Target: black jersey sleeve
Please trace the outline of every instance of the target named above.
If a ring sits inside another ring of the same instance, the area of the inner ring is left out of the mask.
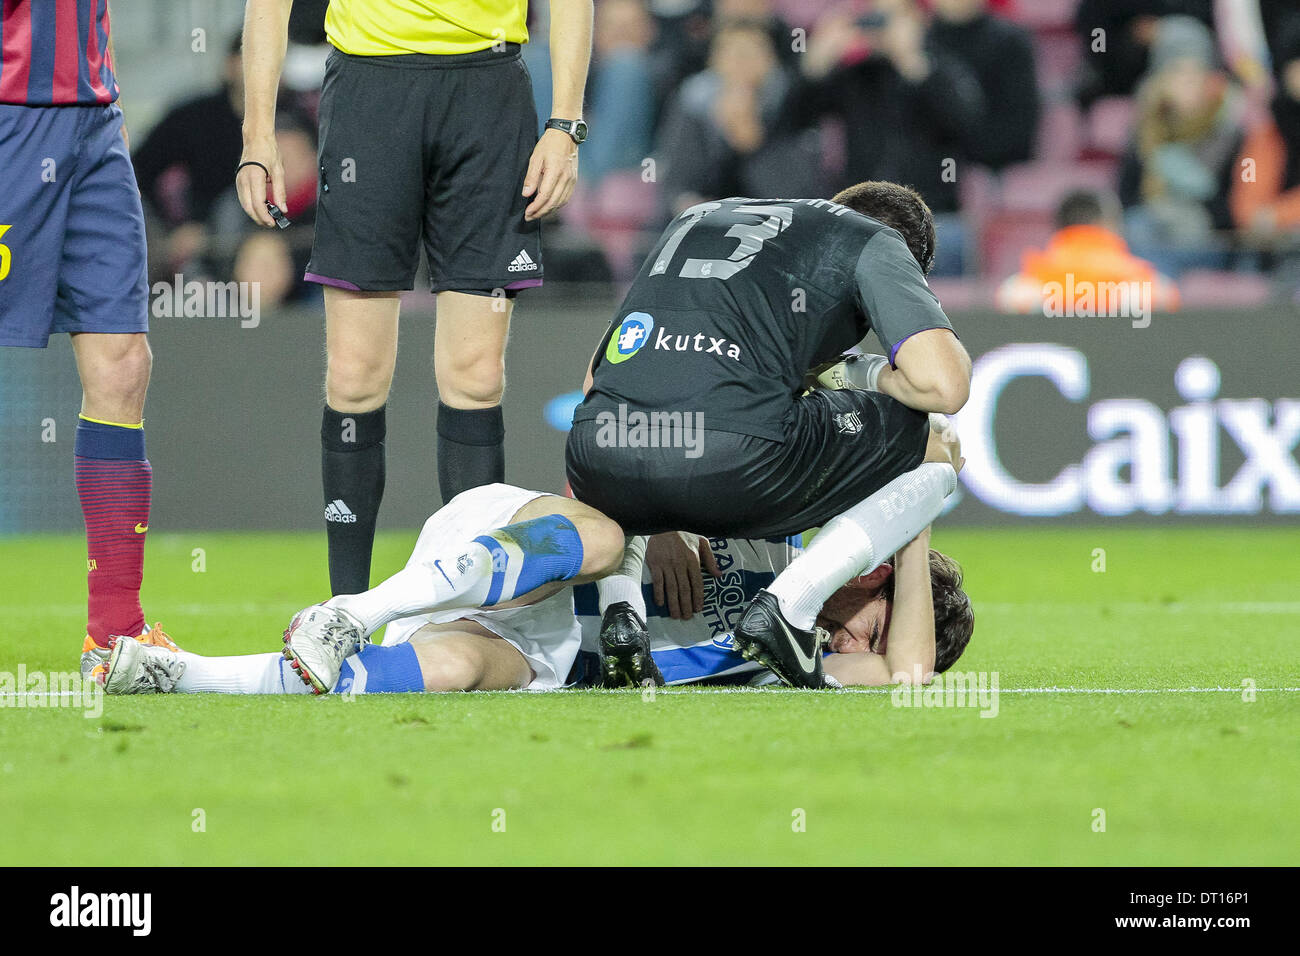
[[[918,332],[938,328],[953,329],[951,324],[925,279],[919,265],[897,230],[886,228],[876,232],[866,244],[857,261],[854,272],[857,302],[884,346],[892,365],[901,342]]]

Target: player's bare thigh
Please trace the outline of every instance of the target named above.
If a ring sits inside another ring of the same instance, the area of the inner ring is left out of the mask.
[[[476,622],[464,619],[442,624],[428,624],[420,628],[410,639],[420,665],[426,692],[452,691],[521,689],[531,683],[535,676],[525,657],[511,644]]]

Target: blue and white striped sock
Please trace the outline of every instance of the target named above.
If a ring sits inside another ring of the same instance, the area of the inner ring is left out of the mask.
[[[412,563],[371,590],[357,595],[341,595],[328,600],[327,605],[347,612],[362,625],[369,636],[388,623],[399,618],[448,610],[492,607],[518,598],[549,582],[570,580],[579,574],[584,554],[581,539],[572,521],[560,515],[548,515],[493,530],[472,540]]]
[[[363,646],[358,654],[350,655],[342,664],[339,679],[333,689],[334,693],[353,693],[360,694],[421,692],[425,690],[425,682],[415,649],[408,641],[389,646],[369,644]]]

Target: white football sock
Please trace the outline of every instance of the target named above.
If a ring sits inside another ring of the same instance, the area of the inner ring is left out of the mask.
[[[909,542],[940,514],[945,499],[956,487],[957,472],[948,463],[927,463],[893,480],[859,504],[826,523],[805,552],[793,560],[768,589],[777,599],[782,613],[795,628],[810,629],[827,598],[853,577],[874,569]]]
[[[175,686],[176,693],[274,694],[310,692],[310,687],[304,684],[280,653],[265,653],[250,655],[209,657],[182,651],[178,654],[186,664],[185,672]]]
[[[629,603],[644,623],[647,613],[642,585],[644,560],[647,538],[643,536],[630,536],[625,539],[624,558],[616,571],[597,581],[599,614],[603,615],[610,605],[622,601]]]
[[[386,624],[401,618],[457,608],[472,609],[480,607],[488,596],[492,579],[492,560],[487,548],[478,542],[467,542],[458,549],[448,550],[409,565],[368,591],[354,595],[339,595],[325,602],[326,606],[345,611],[362,625],[366,636],[373,634]]]

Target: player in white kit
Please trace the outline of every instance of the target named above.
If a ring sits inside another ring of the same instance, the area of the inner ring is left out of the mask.
[[[360,639],[340,653],[335,671],[305,674],[302,657],[277,653],[216,657],[152,649],[127,641],[113,655],[105,686],[110,693],[201,692],[248,693],[363,693],[507,689],[554,690],[581,680],[580,649],[596,653],[601,625],[592,572],[568,575],[576,587],[561,587],[565,571],[556,571],[540,589],[530,581],[515,584],[535,599],[520,607],[477,606],[447,598],[437,609],[419,592],[443,577],[464,575],[466,542],[525,539],[519,528],[568,510],[586,539],[604,538],[571,559],[606,573],[613,541],[622,542],[617,526],[574,501],[503,485],[490,485],[465,492],[427,520],[404,570],[366,594],[337,597],[299,613],[287,636],[304,616],[325,615],[337,631],[368,636],[387,625],[382,645]],[[826,671],[844,684],[886,684],[898,679],[921,680],[952,665],[969,639],[974,620],[955,563],[928,547],[928,528],[899,550],[894,559],[849,582],[826,601],[818,624],[828,630]],[[731,628],[745,606],[801,553],[792,539],[748,540],[723,538],[706,542],[718,575],[705,581],[699,612],[685,620],[650,600],[654,570],[647,565],[636,612],[648,620],[654,658],[668,683],[747,682],[767,673],[761,666],[743,659],[731,644]],[[510,562],[493,553],[492,578],[509,577]]]
[[[881,685],[895,682],[896,675],[924,667],[923,674],[946,672],[964,651],[973,631],[973,614],[956,561],[930,548],[928,528],[906,545],[891,560],[849,582],[826,601],[816,623],[827,632],[825,668],[841,685]],[[731,631],[747,605],[802,553],[796,539],[749,539],[717,538],[702,542],[712,558],[710,574],[704,577],[702,596],[693,612],[685,595],[674,603],[683,609],[675,615],[652,582],[655,570],[648,558],[636,611],[647,623],[654,661],[667,684],[708,683],[772,683],[776,677],[760,664],[744,659],[735,647]],[[587,583],[574,588],[575,609],[582,633],[582,664],[587,675],[595,671],[602,621],[596,585]],[[677,550],[686,556],[695,549],[694,536],[682,535],[689,542]],[[933,632],[917,623],[928,616],[933,622]],[[926,647],[933,647],[932,664],[926,662]]]

